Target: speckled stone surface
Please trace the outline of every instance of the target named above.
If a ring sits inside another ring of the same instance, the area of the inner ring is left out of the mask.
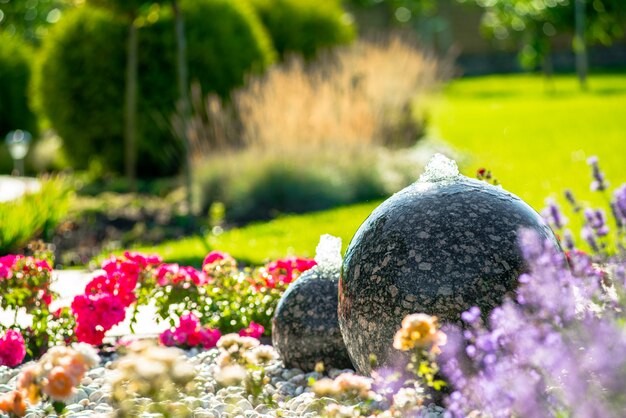
[[[292,284],[288,288],[279,302],[272,323],[272,343],[279,353],[286,367],[312,371],[315,367],[316,363],[322,361],[326,369],[333,368],[343,369],[352,367],[339,327],[337,315],[338,299],[338,286],[340,269],[322,269],[317,266],[307,271]]]
[[[438,316],[441,323],[450,322],[460,323],[460,313],[477,304],[485,314],[501,303],[504,297],[516,289],[518,276],[526,268],[517,241],[517,231],[521,228],[529,228],[558,245],[556,238],[537,213],[518,197],[500,188],[459,175],[453,180],[430,182],[417,182],[392,196],[373,211],[354,236],[346,252],[339,289],[340,296],[338,313],[341,330],[352,361],[358,372],[365,374],[370,373],[369,354],[375,354],[380,365],[394,364],[400,353],[392,348],[393,337],[405,315],[420,312]]]

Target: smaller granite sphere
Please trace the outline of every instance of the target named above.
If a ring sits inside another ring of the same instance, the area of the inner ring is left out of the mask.
[[[279,301],[272,323],[272,343],[278,352],[286,367],[297,368],[306,371],[313,371],[317,363],[322,362],[326,368],[353,368],[339,328],[337,313],[338,303],[338,289],[341,261],[341,239],[325,235],[321,237],[316,256],[317,265],[304,273],[293,283],[288,288]]]

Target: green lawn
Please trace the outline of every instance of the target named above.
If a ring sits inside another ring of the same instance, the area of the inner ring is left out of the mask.
[[[477,168],[486,167],[492,170],[504,186],[524,199],[537,209],[541,209],[547,196],[558,196],[566,188],[571,188],[581,199],[596,204],[602,200],[589,191],[589,169],[586,163],[587,156],[596,155],[613,186],[626,181],[626,74],[591,76],[589,92],[581,93],[573,76],[557,76],[550,89],[542,77],[529,75],[494,76],[462,79],[452,82],[445,91],[433,114],[433,134],[445,140],[467,156],[461,163],[462,171],[472,178]],[[289,216],[269,222],[232,230],[217,237],[211,237],[205,242],[197,237],[140,250],[158,252],[168,260],[198,265],[209,247],[226,251],[239,259],[256,264],[288,254],[312,256],[320,233],[329,233],[343,238],[345,247],[360,224],[379,202],[375,202],[318,213],[299,216]]]
[[[259,265],[270,259],[274,259],[290,255],[313,257],[320,235],[326,233],[342,237],[344,250],[358,227],[380,202],[374,202],[303,215],[290,215],[265,223],[252,224],[243,228],[234,229],[220,235],[207,237],[206,240],[196,237],[164,243],[158,246],[136,249],[140,251],[158,253],[167,261],[199,266],[209,249],[218,249],[229,253],[239,260],[249,264]]]
[[[583,200],[600,201],[592,198],[589,189],[589,168],[586,163],[587,156],[598,155],[602,167],[613,186],[626,182],[626,74],[591,76],[589,93],[581,93],[574,76],[560,76],[555,78],[552,92],[547,91],[547,85],[543,77],[528,75],[494,76],[458,80],[449,85],[433,117],[435,134],[469,156],[462,166],[464,174],[472,177],[478,167],[486,167],[492,170],[505,188],[517,194],[536,208],[541,208],[547,196],[560,194],[565,188],[572,188]]]

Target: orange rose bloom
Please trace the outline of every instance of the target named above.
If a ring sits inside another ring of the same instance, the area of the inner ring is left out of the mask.
[[[19,391],[16,390],[11,392],[7,393],[0,397],[0,411],[10,414],[11,413],[19,417],[23,417],[26,413],[27,406],[24,399],[23,394]]]
[[[57,366],[52,369],[49,374],[43,387],[43,392],[54,400],[63,401],[72,395],[74,387],[74,378],[63,367]]]
[[[40,395],[38,386],[35,381],[39,372],[39,369],[37,365],[33,365],[23,369],[17,381],[17,388],[28,400],[32,404],[37,404],[40,399]]]
[[[83,357],[77,354],[74,354],[69,356],[62,358],[59,363],[73,379],[73,385],[77,386],[83,378],[85,371],[86,373],[87,368],[85,363]]]
[[[404,318],[402,322],[402,327],[395,335],[393,343],[393,347],[402,351],[408,351],[416,348],[430,348],[438,352],[438,346],[446,344],[446,335],[438,329],[437,317],[419,313],[410,315]]]

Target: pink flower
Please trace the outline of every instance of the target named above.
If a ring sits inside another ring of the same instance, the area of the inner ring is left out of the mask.
[[[15,367],[21,363],[26,354],[25,342],[22,334],[18,331],[9,328],[4,335],[0,339],[0,365],[11,367]]]
[[[261,337],[265,330],[265,328],[260,324],[254,323],[256,322],[251,321],[248,326],[248,327],[239,331],[239,335],[242,336],[247,336],[259,339]]]
[[[295,269],[299,271],[299,272],[303,272],[308,270],[315,266],[317,263],[314,259],[298,258],[296,258],[295,263]]]
[[[40,269],[50,271],[52,271],[52,269],[48,262],[45,260],[37,260],[36,258],[35,262],[35,266]]]
[[[170,329],[168,329],[164,331],[159,335],[159,340],[162,345],[167,346],[174,346],[176,345],[176,341],[174,332]]]
[[[181,267],[181,271],[183,272],[185,277],[184,281],[191,281],[197,285],[201,285],[206,283],[206,277],[203,273],[198,271],[192,267],[188,266],[184,266],[186,267]]]
[[[200,325],[199,319],[192,313],[186,313],[181,316],[179,320],[179,324],[176,330],[189,334],[195,332]]]
[[[277,282],[284,284],[288,284],[297,278],[300,274],[316,265],[315,260],[296,257],[288,257],[286,258],[277,260],[270,263],[266,267],[268,272],[274,279],[274,286],[271,286],[268,280],[268,287],[274,287]]]
[[[156,254],[148,255],[143,254],[136,252],[130,252],[126,251],[123,256],[130,261],[139,265],[143,270],[149,266],[154,266],[162,263],[162,258]]]
[[[19,259],[23,258],[24,257],[20,255],[16,255],[11,254],[4,256],[0,257],[0,264],[10,268],[14,267],[14,266]]]
[[[0,258],[0,279],[6,279],[11,278],[13,274],[12,270],[16,263],[22,256],[9,254]]]
[[[76,334],[80,341],[87,342],[100,339],[100,332],[103,337],[105,332],[124,320],[126,307],[120,298],[109,293],[99,293],[95,294],[85,294],[76,296],[71,305],[72,311],[76,317],[77,327]],[[82,340],[79,334],[79,329],[85,337]]]
[[[127,276],[114,272],[113,274],[107,275],[100,275],[96,276],[86,285],[85,292],[87,294],[107,293],[118,297],[126,307],[130,306],[136,299],[134,292],[136,285],[136,276]]]
[[[171,284],[175,284],[182,283],[183,288],[188,288],[193,282],[196,286],[205,284],[207,282],[206,275],[203,273],[198,271],[192,267],[186,266],[180,266],[177,264],[162,264],[158,269],[156,274],[157,282],[160,286],[165,286]]]
[[[205,258],[202,266],[208,265],[223,260],[229,260],[233,259],[230,255],[224,252],[216,251],[211,251]]]
[[[109,276],[116,274],[118,274],[121,276],[126,277],[136,283],[143,269],[141,265],[135,262],[126,260],[125,258],[117,257],[112,257],[105,261],[104,261],[101,267]]]
[[[221,332],[217,329],[214,330],[209,328],[202,328],[199,332],[200,336],[201,334],[203,348],[208,349],[215,347],[217,343],[221,337]]]
[[[12,276],[12,272],[11,268],[6,266],[2,264],[0,264],[0,280],[3,279],[7,279],[11,277]]]

